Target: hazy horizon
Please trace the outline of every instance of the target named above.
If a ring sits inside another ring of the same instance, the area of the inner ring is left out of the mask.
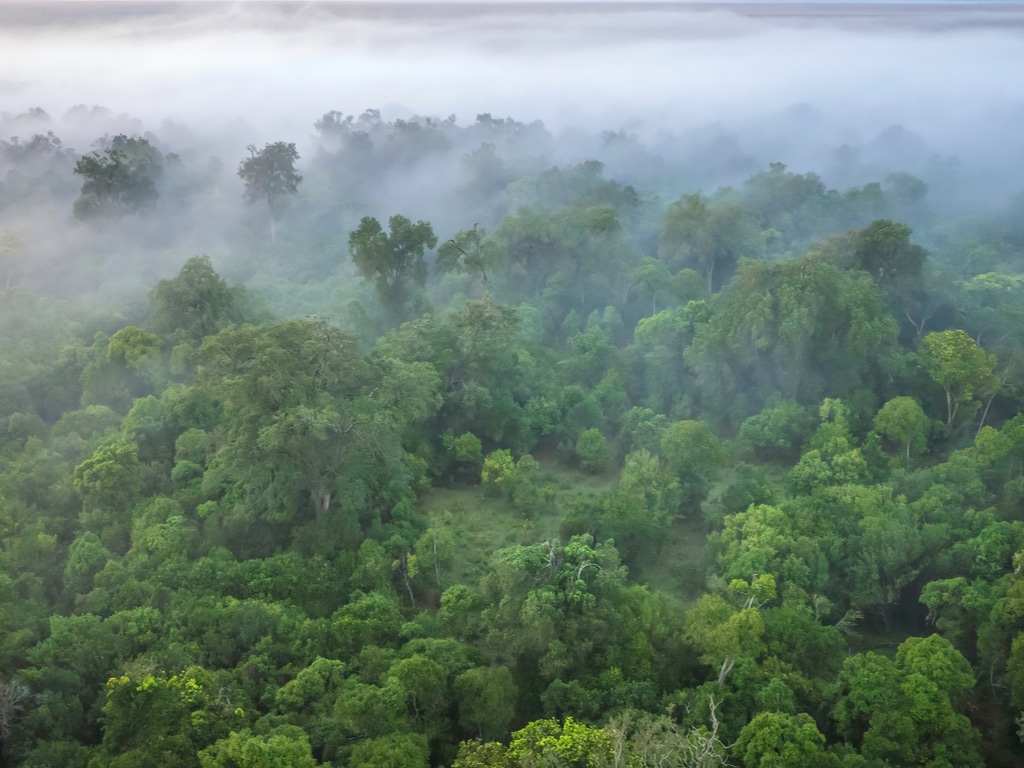
[[[267,141],[283,131],[302,141],[314,119],[330,108],[354,113],[372,107],[399,114],[456,115],[464,121],[483,111],[545,121],[559,128],[598,121],[600,129],[631,130],[642,124],[661,130],[711,122],[740,120],[802,103],[823,109],[859,131],[901,122],[941,129],[963,122],[964,111],[1017,110],[1024,102],[1024,84],[1007,76],[1024,65],[1023,17],[1011,10],[969,13],[938,10],[910,14],[887,11],[811,17],[787,12],[813,4],[774,4],[777,15],[743,14],[726,5],[627,3],[276,3],[270,2],[132,3],[128,0],[66,0],[62,3],[33,3],[27,12],[6,17],[0,33],[0,112],[16,113],[38,106],[57,117],[76,104],[97,105],[141,118],[154,128],[164,120],[250,123]],[[134,5],[139,13],[56,15],[46,9],[68,9],[68,2],[81,6]],[[829,3],[853,9],[878,5]]]

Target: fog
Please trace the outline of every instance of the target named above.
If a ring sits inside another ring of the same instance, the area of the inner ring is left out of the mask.
[[[482,111],[540,120],[555,128],[599,122],[602,129],[664,128],[742,119],[800,102],[817,105],[853,131],[869,131],[895,122],[933,129],[935,140],[953,145],[985,118],[1006,121],[1005,107],[1022,102],[1024,83],[1012,76],[1024,59],[1024,12],[1003,8],[855,6],[752,6],[617,4],[546,4],[154,3],[44,3],[5,6],[0,45],[5,81],[0,104],[8,112],[39,105],[56,115],[76,104],[100,104],[157,123],[164,118],[222,128],[240,117],[266,136],[306,134],[311,118],[332,107],[353,113],[372,106],[396,113],[472,116]]]
[[[150,256],[147,278],[174,269],[188,253],[231,251],[229,223],[244,215],[240,181],[232,175],[248,144],[296,142],[308,181],[302,197],[314,199],[321,138],[312,125],[330,109],[357,116],[367,109],[380,110],[383,121],[432,119],[468,128],[481,113],[545,127],[535,141],[497,142],[497,154],[514,175],[594,158],[606,163],[606,176],[637,185],[641,195],[669,200],[691,191],[736,183],[777,160],[798,171],[813,171],[838,189],[879,180],[893,170],[925,177],[934,201],[980,210],[1003,204],[1019,191],[1024,155],[1019,129],[1024,111],[1024,8],[1002,5],[530,3],[463,3],[77,2],[0,3],[0,140],[53,131],[65,148],[84,155],[103,134],[150,135],[191,170],[210,168],[203,198],[142,227],[146,250],[164,252],[167,262]],[[458,226],[471,214],[451,212],[444,188],[458,176],[459,160],[489,137],[449,130],[449,150],[389,170],[349,200],[339,193],[305,220],[322,227],[330,216],[340,243],[358,214],[431,216],[439,229]],[[31,206],[8,198],[0,213],[0,227],[26,233],[49,265],[48,285],[68,263],[67,245],[98,242],[114,268],[129,224],[97,234],[69,218],[77,176],[47,205],[38,196]],[[470,215],[487,217],[485,206]]]

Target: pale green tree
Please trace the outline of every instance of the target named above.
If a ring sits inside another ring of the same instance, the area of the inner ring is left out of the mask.
[[[927,443],[929,419],[915,399],[907,396],[900,396],[890,400],[879,410],[874,420],[874,426],[877,431],[893,442],[904,446],[906,462],[910,462],[911,452],[919,453],[925,450]]]
[[[977,398],[986,396],[999,387],[1000,382],[994,371],[996,363],[995,356],[985,351],[963,330],[948,330],[926,334],[918,351],[918,359],[930,376],[945,392],[947,411],[946,427],[952,427],[960,409],[973,403]]]

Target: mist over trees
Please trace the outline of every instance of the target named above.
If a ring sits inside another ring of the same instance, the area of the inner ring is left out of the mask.
[[[980,154],[949,158],[943,139],[887,119],[860,134],[823,107],[779,103],[751,125],[739,120],[629,129],[588,116],[562,127],[528,114],[424,114],[383,105],[348,114],[330,94],[291,131],[294,110],[271,132],[184,113],[162,123],[101,107],[20,103],[0,117],[0,766],[320,766],[500,768],[519,766],[1018,766],[1024,735],[1024,237],[1018,220],[1024,193],[1011,151],[997,173]],[[244,34],[251,17],[311,29],[282,10],[247,10],[238,19]],[[484,45],[493,43],[490,10],[472,7],[465,17]],[[581,30],[607,23],[594,9],[580,11]],[[0,83],[0,106],[25,95]]]

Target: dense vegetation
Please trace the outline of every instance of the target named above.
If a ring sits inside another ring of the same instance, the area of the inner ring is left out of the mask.
[[[606,133],[592,160],[552,166],[545,158],[556,140],[540,125],[479,115],[474,123],[324,114],[311,153],[282,140],[224,160],[145,132],[108,134],[80,155],[49,130],[20,141],[10,131],[48,122],[37,110],[2,122],[12,138],[0,143],[0,520],[0,763],[20,766],[464,768],[527,766],[1019,766],[1024,719],[1024,237],[1011,199],[999,211],[959,216],[955,200],[928,192],[940,180],[893,170],[842,191],[777,162],[752,169],[741,153],[668,162],[638,138]],[[71,126],[123,126],[126,119],[78,108]],[[704,188],[714,161],[743,175],[733,187]]]

